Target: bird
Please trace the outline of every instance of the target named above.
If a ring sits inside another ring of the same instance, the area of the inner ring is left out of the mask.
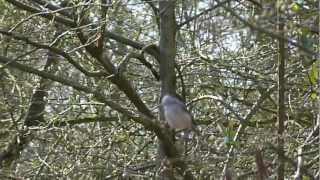
[[[184,141],[184,154],[187,155],[187,154],[195,152],[198,146],[199,142],[199,138],[195,139],[197,140],[196,144],[191,147],[193,148],[188,151],[188,142],[190,142],[194,137],[191,132],[191,130],[195,132],[197,136],[200,136],[200,133],[193,122],[193,118],[191,113],[187,110],[185,103],[176,96],[170,95],[171,94],[166,94],[161,98],[160,105],[160,111],[162,111],[164,116],[165,121],[166,121],[170,128],[174,130],[177,134],[179,138],[179,134],[182,135],[180,139]]]
[[[194,126],[191,113],[187,110],[185,103],[173,95],[167,94],[162,97],[160,104],[160,107],[163,112],[165,121],[168,123],[169,127],[177,131],[180,131],[188,129],[192,129]]]

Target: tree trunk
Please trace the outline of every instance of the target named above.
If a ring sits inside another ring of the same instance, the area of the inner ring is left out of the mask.
[[[160,40],[159,44],[160,56],[160,69],[161,91],[161,98],[165,93],[175,92],[175,83],[176,79],[174,70],[175,50],[176,47],[175,40],[176,29],[175,28],[176,24],[175,19],[175,1],[170,0],[166,1],[161,0],[159,1],[160,21]],[[161,170],[160,179],[164,180],[169,179],[175,179],[173,172],[174,172],[173,167],[166,163],[164,163],[166,158],[164,151],[163,142],[159,141],[158,158],[158,162],[160,166]],[[160,110],[160,120],[164,120],[163,118],[163,114]]]

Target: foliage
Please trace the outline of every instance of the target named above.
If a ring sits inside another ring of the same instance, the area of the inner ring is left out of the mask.
[[[164,127],[164,123],[154,124],[145,121],[146,117],[153,119],[159,115],[158,106],[160,97],[159,64],[163,61],[156,58],[156,49],[151,44],[158,45],[160,36],[159,25],[159,11],[157,2],[144,0],[58,1],[33,0],[29,1],[0,0],[0,80],[0,153],[4,154],[12,144],[21,144],[21,152],[16,148],[17,152],[11,161],[0,155],[0,178],[65,179],[119,179],[127,177],[144,178],[158,177],[168,159],[159,159],[157,152],[159,135],[156,127]],[[280,38],[286,42],[285,95],[286,116],[284,137],[285,141],[286,178],[291,179],[298,173],[297,167],[302,169],[303,179],[319,176],[319,157],[318,152],[319,143],[318,92],[319,70],[315,52],[319,51],[319,12],[317,0],[286,1],[250,0],[246,1],[178,0],[175,5],[177,29],[176,40],[176,58],[177,92],[186,98],[187,105],[194,117],[201,135],[194,135],[186,148],[191,150],[180,156],[191,170],[196,179],[214,179],[223,176],[222,171],[227,165],[239,178],[248,179],[254,177],[257,171],[254,154],[257,149],[262,149],[263,159],[270,177],[275,180],[277,165],[277,113],[278,109],[277,42]],[[303,148],[304,165],[297,164],[298,148]],[[279,21],[285,24],[285,36],[280,36],[277,27]],[[110,70],[101,57],[100,53],[106,56],[114,66]],[[31,117],[37,123],[30,126],[25,121]],[[20,68],[12,62],[18,63],[26,69]]]

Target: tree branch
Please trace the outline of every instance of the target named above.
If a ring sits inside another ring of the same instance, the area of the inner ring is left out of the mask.
[[[14,67],[12,68],[18,69],[22,71],[30,73],[49,79],[53,81],[58,82],[64,85],[72,87],[77,90],[80,91],[93,94],[94,95],[99,98],[99,100],[107,105],[113,109],[120,112],[125,115],[129,117],[135,117],[132,113],[123,108],[119,105],[118,104],[108,100],[101,93],[97,92],[90,88],[82,85],[76,82],[72,81],[71,80],[56,76],[46,72],[38,70],[29,66],[28,66],[18,63],[11,59],[1,56],[0,57],[0,63],[5,64],[5,66]]]
[[[178,151],[171,140],[169,129],[161,127],[160,122],[157,121],[142,113],[138,113],[138,116],[127,110],[118,104],[110,100],[102,94],[88,87],[83,86],[76,82],[44,72],[22,64],[18,63],[13,60],[6,57],[0,56],[0,63],[4,64],[4,66],[8,66],[16,69],[43,77],[70,87],[72,87],[77,90],[88,93],[93,94],[96,99],[110,107],[112,109],[126,116],[136,122],[143,125],[146,129],[151,131],[155,133],[159,139],[163,142],[164,150],[166,156],[170,158],[173,157],[177,157]],[[181,160],[176,160],[175,163],[179,165],[184,161]]]
[[[41,13],[39,12],[43,12],[42,11],[32,7],[24,4],[24,3],[19,2],[15,0],[5,0],[8,2],[14,5],[20,9],[22,9],[32,13],[39,13],[39,15],[39,16],[44,17],[51,20],[51,19],[55,19],[54,20],[70,27],[76,27],[76,25],[72,20],[67,18],[63,18],[58,16],[53,15],[51,12],[45,12]]]
[[[232,0],[224,0],[226,1],[218,2],[219,3],[207,9],[196,15],[192,17],[191,17],[178,25],[177,28],[178,29],[179,29],[183,26],[198,18],[203,15],[204,15],[225,4],[231,1]]]
[[[265,34],[273,38],[280,39],[281,39],[296,47],[310,55],[315,56],[316,56],[319,54],[311,50],[300,44],[295,42],[294,40],[290,39],[279,34],[271,31],[269,31],[265,28],[259,27],[253,24],[241,17],[237,14],[236,15],[235,11],[228,7],[222,5],[223,8],[245,25],[257,31]]]
[[[41,49],[45,49],[50,50],[50,51],[62,56],[63,57],[71,64],[77,69],[84,74],[90,77],[98,77],[108,75],[106,72],[90,72],[86,70],[79,64],[75,61],[73,59],[70,55],[62,50],[57,48],[50,45],[41,44],[37,42],[33,41],[26,37],[15,33],[6,31],[7,30],[0,29],[0,33],[11,37],[17,40],[19,40],[24,41],[24,42],[33,46]]]

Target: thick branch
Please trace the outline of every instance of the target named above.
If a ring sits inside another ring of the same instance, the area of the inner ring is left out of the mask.
[[[66,13],[62,14],[68,17],[66,18],[62,17],[58,16],[58,17],[51,14],[48,14],[48,12],[42,12],[42,11],[19,2],[14,0],[6,0],[10,3],[21,9],[28,11],[32,13],[37,13],[39,16],[52,20],[54,16],[55,21],[64,25],[72,28],[76,28],[77,24],[70,18],[72,18],[70,14]],[[147,46],[146,45],[132,40],[112,32],[106,30],[104,33],[105,36],[118,42],[132,47],[140,50]],[[144,51],[151,55],[155,57],[155,58],[158,62],[160,61],[158,48],[149,48]],[[50,9],[51,10],[59,10],[58,6],[53,5],[49,3],[46,7]],[[41,4],[45,3],[43,1],[35,0],[37,3]],[[90,22],[86,22],[87,25]],[[58,11],[61,12],[65,12],[63,11]]]
[[[169,134],[169,130],[161,128],[160,123],[149,117],[148,117],[141,113],[137,116],[131,112],[127,110],[118,104],[110,100],[102,94],[88,87],[82,86],[82,85],[70,80],[50,74],[46,72],[38,70],[28,66],[18,63],[11,59],[1,56],[0,57],[0,63],[4,64],[4,66],[8,66],[22,71],[37,75],[44,78],[60,83],[67,86],[72,87],[77,90],[88,93],[93,94],[96,99],[105,104],[111,108],[126,116],[134,121],[143,125],[146,129],[151,131],[155,133],[159,139],[163,142],[165,153],[168,157],[177,157],[178,152],[172,141],[170,139]],[[182,160],[178,160],[174,163],[180,164]]]
[[[122,77],[118,76],[114,76],[113,78],[110,78],[111,82],[117,85],[119,89],[125,93],[132,103],[136,106],[139,111],[152,118],[153,116],[151,112],[148,108],[143,102],[135,90],[131,85],[130,82]],[[110,62],[107,55],[105,53],[101,52],[97,52],[97,48],[92,44],[87,44],[89,45],[85,46],[87,51],[95,58],[106,68],[109,73],[113,73],[115,72],[115,68],[114,67]],[[14,0],[6,0],[9,2],[13,4],[19,8],[26,10],[33,13],[37,13],[41,12],[41,11]],[[65,25],[72,27],[76,27],[76,25],[73,21],[59,17],[55,17],[56,21],[64,24]],[[87,39],[80,31],[78,34],[80,39],[82,43],[86,43]],[[54,16],[51,14],[44,13],[40,13],[39,15],[46,18],[51,18]]]

